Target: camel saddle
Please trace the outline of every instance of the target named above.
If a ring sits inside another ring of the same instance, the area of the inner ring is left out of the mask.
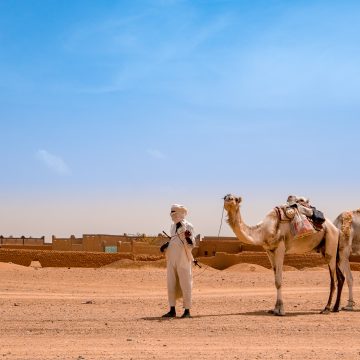
[[[293,222],[296,217],[297,213],[302,215],[307,217],[306,218],[310,223],[315,231],[323,230],[323,223],[325,222],[325,218],[323,213],[307,203],[301,202],[295,202],[297,203],[288,204],[288,203],[274,208],[276,212],[280,221],[283,222]]]

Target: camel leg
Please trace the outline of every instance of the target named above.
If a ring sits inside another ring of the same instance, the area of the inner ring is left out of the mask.
[[[348,247],[346,248],[341,248],[343,249],[338,248],[338,250],[336,258],[336,268],[337,290],[337,294],[335,303],[332,311],[334,312],[338,312],[340,307],[342,289],[344,284],[345,279],[344,272],[347,266],[350,272],[349,255],[349,249]],[[339,240],[340,242],[340,238],[339,236]],[[339,246],[340,248],[340,244],[339,242]],[[351,276],[351,271],[350,274]]]
[[[322,309],[321,314],[329,314],[331,310],[331,304],[333,296],[335,289],[335,276],[334,271],[330,265],[330,264],[328,265],[330,276],[330,291],[328,300],[327,304],[323,310]]]
[[[268,256],[271,266],[272,269],[275,273],[275,267],[274,252],[269,250],[266,250],[266,252]]]
[[[266,250],[266,252],[268,256],[271,266],[271,267],[273,271],[275,276],[275,265],[274,252],[269,250]],[[274,309],[272,309],[268,311],[268,313],[273,314],[274,314]]]
[[[274,309],[272,312],[274,315],[281,316],[285,315],[282,296],[282,275],[283,265],[285,253],[285,245],[283,241],[281,241],[276,249],[272,252],[268,252],[269,259],[273,267],[275,278],[275,284],[277,291],[277,298]]]
[[[354,300],[353,299],[353,277],[351,272],[350,263],[348,258],[345,258],[341,263],[340,267],[345,275],[346,280],[348,287],[349,296],[347,305],[341,308],[343,309],[341,310],[352,311],[355,304]]]
[[[271,267],[273,271],[275,276],[275,265],[274,252],[269,250],[266,250],[266,252],[268,256],[271,266]],[[267,312],[273,314],[274,314],[274,309],[272,309]]]
[[[336,265],[337,289],[337,295],[335,303],[332,311],[334,312],[338,312],[339,310],[341,298],[342,289],[344,284],[345,278],[345,277],[340,268],[338,262]]]
[[[330,289],[329,298],[324,310],[321,311],[321,314],[326,314],[330,313],[331,304],[333,296],[335,291],[336,277],[336,270],[337,266],[336,259],[336,250],[335,252],[331,251],[332,252],[328,251],[333,249],[327,249],[326,247],[325,252],[325,261],[327,261],[329,269],[330,277]]]
[[[322,250],[322,253],[328,265],[330,276],[330,289],[328,301],[325,307],[320,313],[327,314],[330,312],[332,299],[335,291],[337,279],[337,275],[339,275],[338,292],[336,302],[333,311],[338,311],[339,306],[340,302],[341,292],[344,280],[344,277],[339,267],[339,262],[345,257],[339,252],[339,241],[340,235],[338,229],[333,227],[329,225],[326,228],[324,240],[324,246]]]
[[[349,294],[348,302],[346,306],[341,309],[343,310],[352,311],[355,304],[354,300],[353,299],[353,277],[351,271],[349,259],[351,253],[351,249],[352,239],[350,236],[350,240],[346,247],[345,247],[340,251],[339,252],[339,266],[342,272],[345,276],[346,280],[348,286]]]

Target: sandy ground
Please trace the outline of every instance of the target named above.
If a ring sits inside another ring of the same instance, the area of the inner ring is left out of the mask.
[[[257,265],[239,264],[222,271],[206,267],[194,269],[194,282],[192,318],[163,320],[159,317],[167,311],[166,274],[162,264],[145,267],[127,260],[99,269],[69,268],[43,268],[37,269],[11,264],[0,263],[0,312],[1,316],[0,341],[0,359],[216,359],[360,359],[360,306],[353,312],[341,312],[328,315],[318,314],[326,302],[328,294],[328,272],[321,268],[299,270],[288,268],[284,275],[283,293],[287,317],[275,317],[266,311],[274,306],[275,292],[272,272]],[[360,305],[360,272],[353,272],[355,284],[355,299]],[[342,304],[347,300],[347,288],[345,288]],[[179,316],[182,312],[180,302],[177,309]]]

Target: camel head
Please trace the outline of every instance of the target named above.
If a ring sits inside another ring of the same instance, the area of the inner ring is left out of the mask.
[[[227,194],[224,198],[224,207],[227,212],[235,212],[239,209],[242,199],[241,197],[237,197],[231,194]]]

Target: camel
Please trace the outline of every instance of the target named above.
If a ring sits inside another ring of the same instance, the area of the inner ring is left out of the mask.
[[[242,198],[229,194],[224,197],[224,207],[228,215],[227,222],[239,240],[244,243],[256,245],[261,245],[266,251],[275,275],[275,284],[277,291],[277,297],[274,309],[269,312],[275,315],[280,316],[285,315],[282,293],[282,276],[284,257],[286,253],[301,254],[315,250],[321,252],[325,259],[328,265],[330,274],[330,292],[327,304],[321,313],[326,314],[330,313],[332,300],[337,281],[337,297],[332,311],[335,312],[339,311],[341,293],[344,282],[344,277],[338,265],[338,261],[337,257],[338,251],[339,231],[331,221],[326,219],[322,230],[300,239],[296,239],[291,232],[289,221],[281,221],[276,210],[272,209],[267,215],[263,221],[252,227],[248,226],[243,222],[240,211],[240,205]]]
[[[339,248],[340,267],[345,276],[349,291],[349,296],[347,305],[341,309],[345,310],[352,311],[355,304],[353,297],[353,279],[351,271],[349,259],[350,255],[360,255],[360,209],[352,211],[344,211],[335,219],[334,224],[338,229],[340,231]]]

